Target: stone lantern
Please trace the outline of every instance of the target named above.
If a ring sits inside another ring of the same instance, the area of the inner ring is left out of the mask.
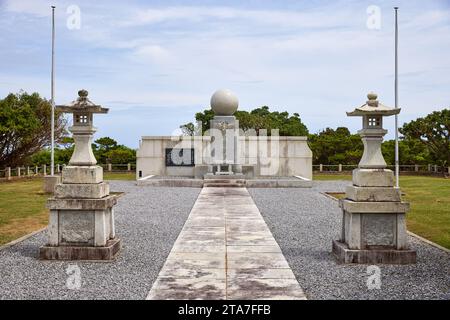
[[[381,151],[381,145],[384,136],[387,132],[383,127],[383,117],[398,114],[401,110],[382,105],[377,99],[377,95],[369,92],[367,103],[346,114],[350,116],[361,116],[363,129],[357,132],[361,136],[364,146],[364,152],[357,169],[353,170],[353,185],[346,188],[346,198],[339,201],[342,209],[342,228],[341,239],[333,242],[333,253],[339,262],[348,263],[372,263],[401,264],[416,263],[416,252],[408,248],[408,238],[405,217],[410,205],[401,201],[401,194],[399,189],[394,187],[394,175],[392,170],[386,169],[387,166]]]
[[[62,170],[62,183],[56,185],[54,197],[47,200],[47,206],[50,210],[47,245],[40,248],[40,258],[48,260],[112,260],[120,250],[122,242],[115,236],[114,213],[113,207],[117,202],[116,196],[109,194],[109,184],[103,181],[103,168],[98,166],[91,147],[93,134],[97,131],[93,124],[93,113],[107,113],[108,109],[95,104],[90,101],[86,90],[79,90],[77,99],[68,105],[63,105],[55,107],[60,111],[73,114],[73,126],[68,129],[73,135],[75,146],[74,151],[68,165]]]

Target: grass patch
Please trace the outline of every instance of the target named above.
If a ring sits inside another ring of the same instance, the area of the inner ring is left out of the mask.
[[[350,174],[322,174],[316,173],[318,174],[313,174],[313,180],[322,181],[342,180],[351,181],[352,179],[352,175]]]
[[[400,176],[400,183],[401,190],[405,193],[403,199],[411,203],[411,210],[407,215],[407,225],[409,230],[440,245],[450,249],[450,180],[442,178],[433,177]]]
[[[415,176],[400,176],[400,187],[403,194],[403,200],[411,203],[411,209],[407,216],[407,229],[442,246],[450,249],[450,179],[446,179],[439,177]],[[319,174],[314,176],[314,180],[351,180],[351,176],[347,175],[321,175]],[[327,193],[338,199],[346,196],[341,193]]]
[[[334,198],[339,200],[340,199],[346,198],[345,197],[345,193],[341,192],[326,192],[326,194]]]
[[[104,180],[136,180],[136,174],[133,172],[123,172],[125,173],[119,172],[105,172],[104,170]]]
[[[0,245],[4,244],[30,233],[46,226],[48,222],[48,211],[45,207],[45,203],[48,196],[42,192],[43,183],[42,179],[25,179],[16,181],[0,183]]]

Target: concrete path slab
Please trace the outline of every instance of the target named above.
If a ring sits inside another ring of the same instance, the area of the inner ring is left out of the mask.
[[[293,300],[306,299],[304,293],[254,202],[245,188],[203,188],[158,277],[146,299],[152,300],[181,299],[185,300],[198,299],[224,300],[229,299],[261,299],[265,300],[282,299]]]

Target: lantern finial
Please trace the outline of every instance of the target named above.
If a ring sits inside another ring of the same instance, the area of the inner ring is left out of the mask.
[[[378,107],[378,102],[377,97],[378,97],[376,93],[372,92],[370,92],[367,96],[368,99],[367,104],[368,105],[372,107]]]
[[[88,91],[84,89],[82,89],[78,91],[79,98],[83,99],[84,100],[86,99],[88,95]]]

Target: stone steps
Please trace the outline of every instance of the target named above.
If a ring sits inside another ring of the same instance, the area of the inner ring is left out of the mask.
[[[243,184],[220,184],[210,183],[208,184],[204,184],[204,187],[212,187],[221,188],[225,187],[234,188],[243,188],[246,186]]]
[[[206,187],[229,187],[240,188],[245,187],[245,180],[243,179],[207,179],[209,180],[205,180],[203,186]]]

